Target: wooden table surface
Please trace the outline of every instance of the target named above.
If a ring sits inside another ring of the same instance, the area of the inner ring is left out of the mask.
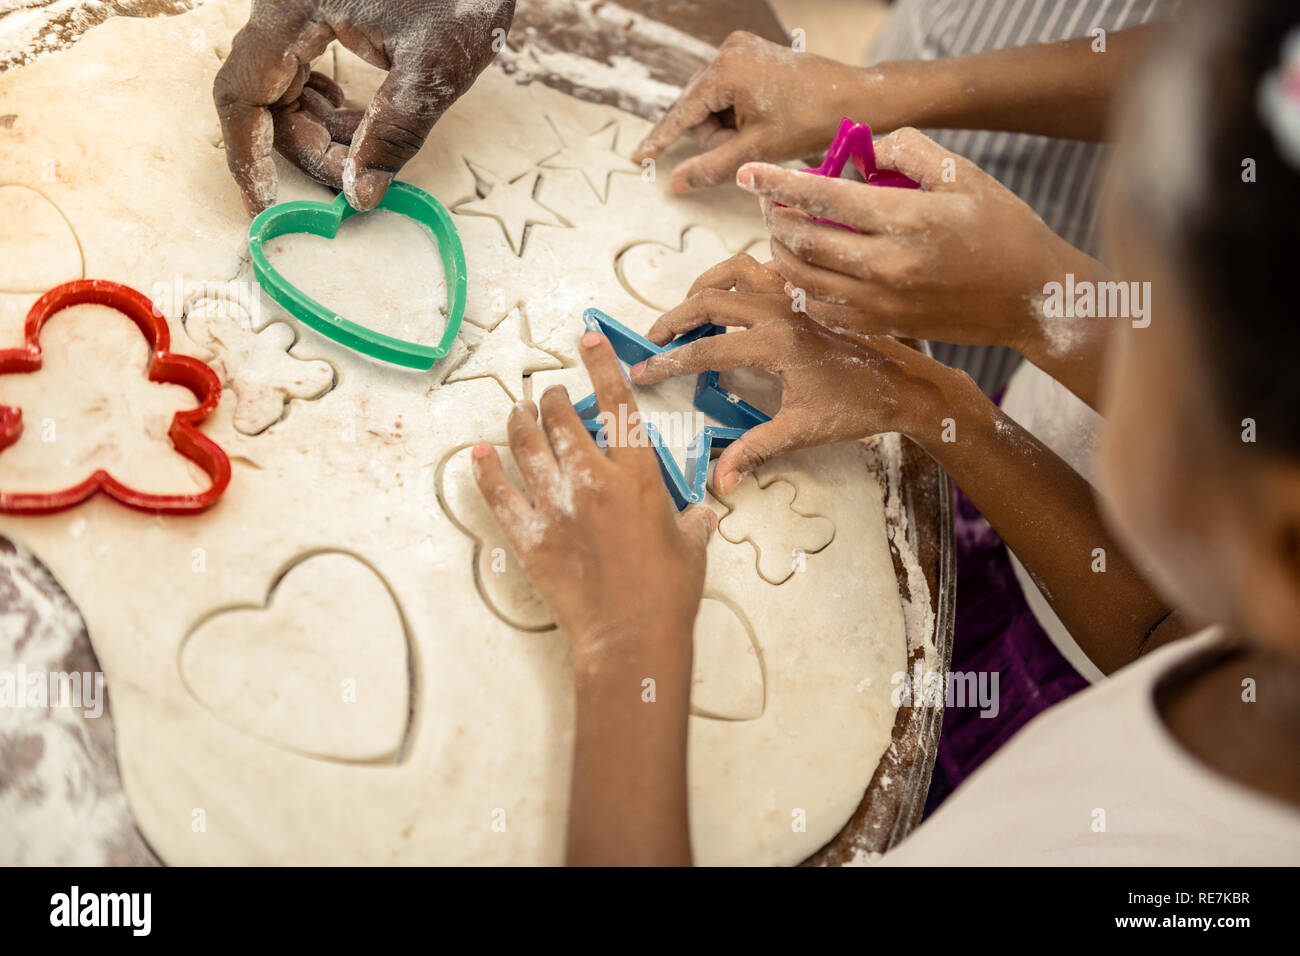
[[[734,30],[744,30],[775,42],[786,43],[789,38],[777,15],[767,0],[617,0],[620,6],[665,23],[687,34],[717,46]]]
[[[95,833],[80,832],[70,812],[65,839],[58,840],[71,857],[41,859],[41,847],[0,832],[0,849],[21,859],[0,859],[0,863],[88,861],[87,848],[101,852],[103,862],[142,865],[158,863],[126,812],[113,753],[111,713],[92,719],[52,711],[0,723],[0,791],[19,792],[37,776],[47,734],[71,733],[87,766],[96,768],[95,792],[106,808]],[[901,489],[906,519],[889,527],[902,599],[911,599],[902,554],[914,553],[924,576],[933,623],[931,634],[908,633],[908,665],[925,658],[927,642],[946,673],[950,657],[955,588],[951,487],[942,470],[912,443],[902,440]],[[855,813],[838,836],[806,862],[817,865],[843,863],[863,852],[881,852],[897,843],[919,820],[930,781],[942,719],[942,708],[900,708],[893,732],[893,742]],[[48,608],[71,608],[71,601],[36,557],[0,536],[0,614],[15,615],[25,623],[0,640],[0,670],[12,671],[21,659],[28,669],[98,670],[84,624],[74,615],[52,628]],[[680,87],[706,61],[696,44],[666,50],[657,38],[639,41],[624,31],[612,36],[603,28],[576,38],[571,31],[584,27],[572,18],[554,16],[563,0],[518,0],[517,18],[510,40],[513,46],[530,26],[544,36],[563,34],[564,42],[607,60],[614,52],[649,59],[660,77]],[[781,43],[787,36],[767,0],[618,0],[619,6],[675,27],[714,46],[735,29],[745,29]],[[63,19],[53,27],[61,45],[70,45],[89,28],[113,13],[142,16],[184,12],[193,5],[189,0],[116,0],[93,8],[107,15]],[[11,52],[0,50],[0,70],[22,64]],[[0,820],[0,828],[18,826],[18,820]],[[43,636],[35,657],[32,636]],[[596,100],[600,91],[579,91]]]

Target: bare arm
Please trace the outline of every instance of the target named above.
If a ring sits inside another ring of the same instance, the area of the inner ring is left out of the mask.
[[[773,266],[794,288],[806,294],[808,314],[832,329],[1014,348],[1094,408],[1098,405],[1101,368],[1113,323],[1124,319],[1068,317],[1049,307],[1046,292],[1052,283],[1061,288],[1071,275],[1078,287],[1112,278],[1104,265],[1056,235],[1031,207],[970,161],[947,150],[914,129],[902,129],[877,141],[876,153],[881,164],[920,181],[922,190],[882,188],[848,180],[821,177],[768,164],[745,164],[736,181],[760,199],[772,238]],[[816,221],[824,217],[854,227],[847,230]]]
[[[729,181],[744,162],[793,160],[826,148],[842,118],[847,116],[881,134],[906,126],[1003,130],[1096,141],[1104,138],[1111,103],[1160,26],[1154,25],[1111,33],[1105,37],[1106,52],[1093,52],[1093,37],[929,61],[898,61],[857,68],[738,32],[728,37],[715,60],[693,80],[633,154],[637,161],[655,157],[688,133],[704,148],[703,154],[682,162],[673,172],[672,185],[679,193]]]
[[[664,486],[653,449],[630,435],[603,454],[588,434],[563,387],[553,386],[542,395],[539,408],[529,401],[516,404],[507,424],[512,455],[528,490],[527,496],[507,478],[495,448],[479,444],[473,452],[476,480],[511,546],[572,644],[575,676],[576,722],[567,861],[576,865],[685,865],[690,863],[686,786],[686,748],[694,621],[703,590],[707,542],[717,520],[709,509],[698,505],[678,514]],[[580,347],[601,409],[629,422],[637,411],[631,390],[607,338],[588,331]]]
[[[886,73],[898,73],[912,85],[912,95],[903,99],[914,112],[906,125],[929,127],[1008,131],[1098,142],[1106,137],[1111,107],[1116,94],[1144,56],[1149,42],[1161,31],[1160,25],[1147,25],[1105,34],[1103,50],[1098,49],[1099,40],[1090,36],[1063,41],[1014,47],[946,59],[909,63],[880,63],[874,68]]]
[[[835,333],[802,313],[793,312],[781,276],[743,255],[715,267],[698,280],[689,299],[656,322],[648,337],[662,343],[707,321],[746,330],[712,337],[665,352],[632,369],[633,380],[648,385],[676,375],[741,367],[762,367],[780,376],[783,385],[781,409],[771,422],[758,426],[724,450],[715,467],[714,482],[723,494],[761,463],[786,451],[899,430],[915,440],[942,465],[1019,557],[1074,638],[1099,667],[1108,673],[1137,658],[1169,611],[1104,526],[1090,486],[1064,462],[995,407],[964,373],[944,366],[889,337]]]
[[[577,710],[567,858],[570,865],[691,865],[687,808],[686,751],[692,657],[690,629],[658,632],[658,621],[646,621],[644,629],[603,635],[601,660],[579,660],[576,681]],[[628,567],[624,573],[632,579],[641,577]]]
[[[916,425],[907,433],[936,460],[976,506],[1022,563],[1078,644],[1103,672],[1110,673],[1136,659],[1146,648],[1151,636],[1168,618],[1169,606],[1155,593],[1104,525],[1091,486],[1061,459],[989,401],[967,375],[943,369],[940,404],[929,414],[933,421]],[[942,418],[952,419],[953,427],[945,434]]]

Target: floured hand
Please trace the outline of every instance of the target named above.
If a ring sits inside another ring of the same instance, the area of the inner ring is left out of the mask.
[[[939,417],[945,377],[960,375],[888,336],[834,333],[805,314],[794,312],[784,277],[743,253],[714,267],[698,278],[683,304],[663,315],[648,332],[648,339],[660,345],[706,323],[742,327],[747,331],[707,337],[655,355],[631,369],[634,382],[647,386],[680,375],[745,368],[763,368],[779,376],[783,385],[781,408],[771,421],[758,425],[724,449],[715,466],[714,481],[719,493],[728,494],[746,473],[783,452],[894,431],[909,434]]]
[[[908,67],[893,64],[891,76],[875,68],[856,68],[806,52],[798,52],[739,30],[728,36],[714,61],[696,76],[632,155],[636,162],[655,157],[688,133],[707,151],[678,165],[672,175],[671,187],[679,193],[730,181],[741,164],[751,160],[778,161],[802,157],[826,149],[846,114],[882,130],[892,129],[897,123],[903,96],[897,87]]]
[[[702,596],[706,546],[716,521],[712,511],[699,505],[677,514],[663,482],[654,451],[635,428],[620,436],[611,428],[608,454],[602,453],[584,426],[563,387],[553,385],[541,397],[541,422],[533,402],[519,402],[512,411],[507,428],[512,454],[527,487],[527,497],[507,479],[495,448],[484,443],[473,448],[475,480],[536,587],[572,640],[580,667],[610,652],[621,657],[637,648],[611,645],[657,635],[681,644],[670,649],[689,660],[693,621]],[[588,331],[582,340],[582,354],[600,407],[621,422],[636,423],[636,404],[610,342],[598,333]]]
[[[437,119],[471,84],[492,58],[513,18],[513,0],[253,0],[249,21],[234,38],[230,53],[214,80],[214,98],[222,127],[228,163],[251,216],[276,202],[276,179],[272,151],[273,147],[313,177],[344,191],[350,204],[361,210],[374,209],[398,170],[417,152]],[[365,111],[343,110],[343,91],[330,79],[310,70],[310,63],[335,38],[363,59],[390,72]]]
[[[897,170],[922,183],[923,190],[892,189],[813,175],[762,164],[747,165],[738,172],[738,184],[761,198],[772,241],[773,265],[795,287],[807,294],[809,314],[832,327],[976,345],[1004,345],[1024,352],[1040,334],[1041,296],[1045,282],[1063,279],[1067,271],[1083,273],[1099,265],[1058,237],[1028,205],[968,160],[946,150],[914,129],[902,129],[879,140],[875,150],[880,167]],[[856,232],[816,222],[812,217],[829,219],[853,227]]]

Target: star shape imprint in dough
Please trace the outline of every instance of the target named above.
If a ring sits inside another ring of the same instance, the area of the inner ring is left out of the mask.
[[[515,402],[523,398],[523,379],[537,371],[563,368],[563,362],[555,356],[537,346],[530,340],[523,315],[516,307],[492,329],[484,331],[466,324],[462,328],[462,336],[475,341],[469,342],[473,349],[467,360],[445,380],[451,383],[486,377],[494,378]]]
[[[610,178],[615,172],[631,174],[636,172],[631,161],[615,151],[617,125],[611,122],[607,127],[573,142],[565,142],[564,149],[540,163],[545,168],[578,170],[582,174],[602,204],[607,202]]]
[[[487,171],[472,164],[468,164],[480,187],[487,191],[483,197],[466,201],[454,207],[454,213],[487,216],[498,219],[512,250],[521,257],[527,230],[531,226],[541,225],[565,228],[570,225],[560,216],[537,201],[535,197],[542,174],[536,171],[526,173],[511,182],[502,182]]]

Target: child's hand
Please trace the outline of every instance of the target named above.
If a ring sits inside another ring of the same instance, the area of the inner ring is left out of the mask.
[[[971,162],[948,151],[915,130],[905,128],[879,140],[876,150],[879,166],[903,172],[923,184],[924,191],[869,186],[761,164],[746,165],[738,174],[739,185],[761,197],[771,237],[774,268],[809,298],[808,313],[833,327],[966,344],[996,344],[1031,352],[1044,335],[1041,306],[1044,283],[1064,280],[1066,272],[1087,273],[1100,266],[1054,234],[1029,206]],[[859,233],[813,221],[812,217],[830,219],[858,229]]]
[[[249,21],[234,38],[229,55],[215,77],[213,93],[222,128],[228,164],[251,216],[275,203],[276,183],[272,146],[310,175],[344,192],[356,209],[372,209],[382,198],[395,173],[418,151],[438,117],[467,89],[493,56],[494,30],[508,30],[513,14],[514,0],[497,0],[467,5],[448,0],[394,0],[380,4],[361,0],[253,0]],[[365,111],[341,110],[343,91],[331,80],[310,70],[310,63],[336,37],[359,57],[390,72]]]
[[[740,30],[727,37],[714,61],[692,80],[678,101],[664,115],[632,155],[635,162],[657,157],[683,135],[689,133],[708,151],[681,163],[674,171],[670,185],[678,193],[730,181],[742,163],[758,159],[780,161],[825,151],[844,116],[850,115],[884,131],[901,124],[901,92],[886,82],[881,70],[851,67],[807,52],[797,52]],[[877,104],[863,117],[861,106],[864,100]]]
[[[563,387],[553,386],[541,398],[541,425],[532,402],[517,403],[508,422],[510,449],[529,491],[527,497],[507,479],[496,451],[487,444],[473,450],[476,481],[535,586],[573,642],[580,670],[600,653],[630,655],[645,650],[634,643],[662,639],[675,644],[662,649],[689,657],[694,618],[701,598],[705,571],[705,548],[717,519],[708,508],[697,506],[677,514],[666,489],[651,446],[612,439],[607,453],[602,453],[582,423]],[[582,353],[601,409],[633,422],[636,408],[630,387],[607,338],[590,331],[582,339]]]
[[[794,312],[782,277],[743,253],[714,267],[698,279],[683,304],[661,316],[647,336],[659,345],[705,323],[743,327],[748,331],[708,337],[655,356],[635,366],[630,374],[636,383],[650,385],[680,375],[755,366],[779,375],[783,385],[781,409],[771,421],[757,426],[722,451],[714,471],[714,484],[723,495],[758,465],[786,451],[865,437],[881,432],[937,427],[946,377],[960,375],[889,337],[836,334],[808,316]]]

